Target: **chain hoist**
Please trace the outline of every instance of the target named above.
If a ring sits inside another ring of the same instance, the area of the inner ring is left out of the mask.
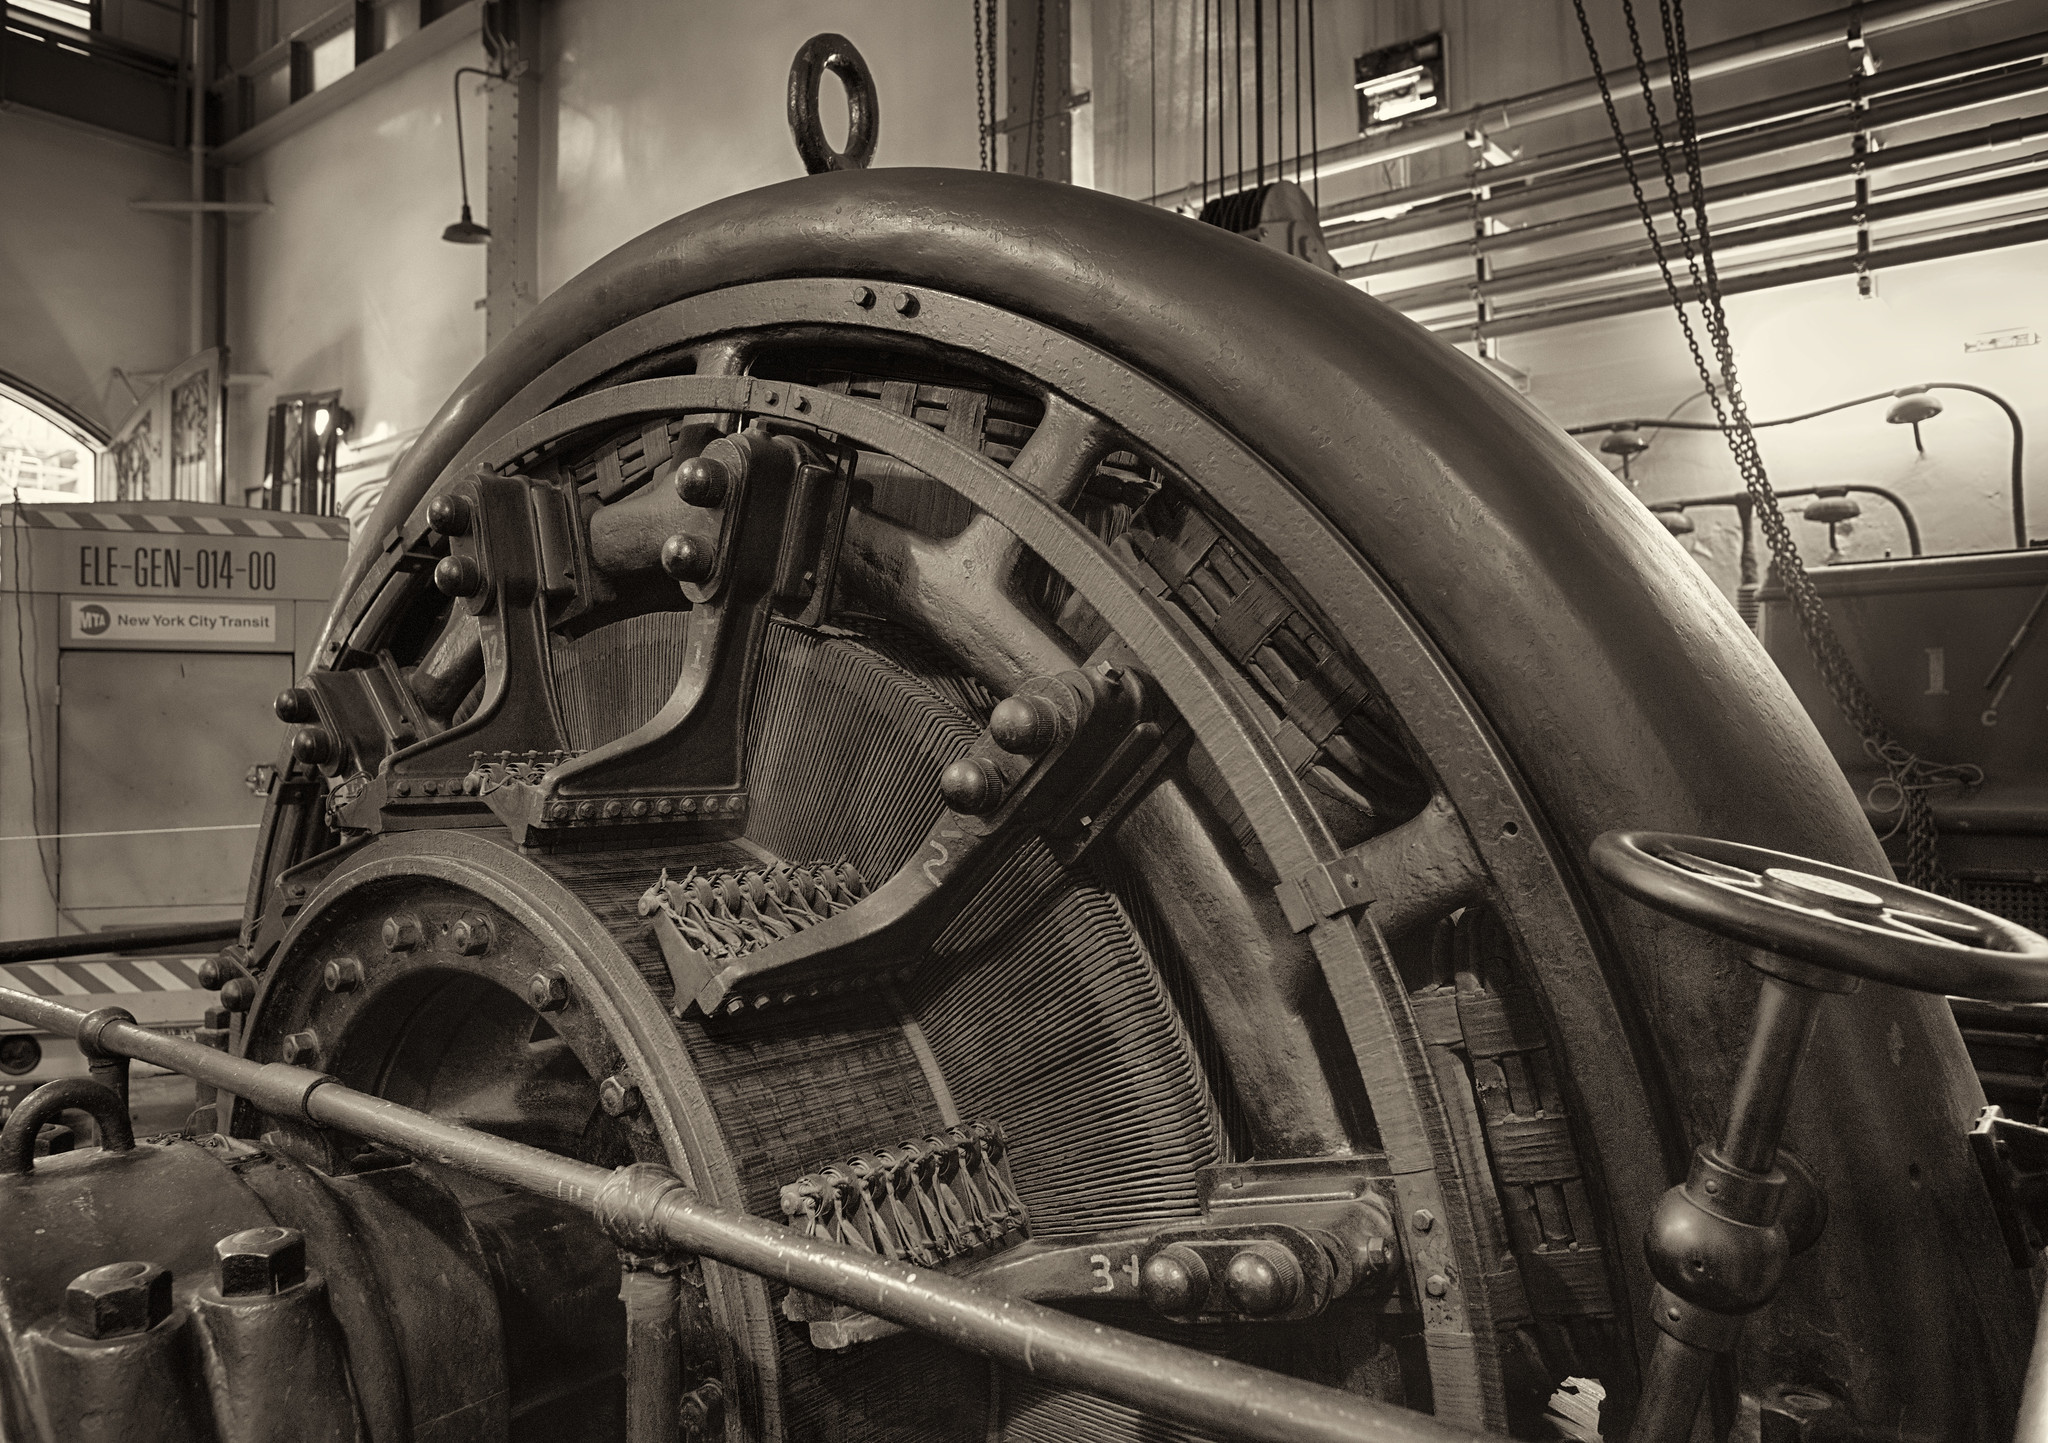
[[[1828,611],[1807,571],[1770,482],[1746,412],[1713,256],[1680,0],[1659,0],[1678,145],[1684,163],[1692,213],[1689,222],[1659,114],[1632,2],[1623,0],[1622,7],[1648,123],[1688,274],[1718,361],[1719,381],[1705,358],[1644,189],[1600,59],[1583,0],[1574,0],[1575,13],[1636,206],[1692,359],[1748,491],[1806,643],[1829,694],[1898,793],[1905,844],[1904,877],[1912,885],[1943,893],[1948,886],[1936,852],[1936,828],[1924,794],[1948,770],[1923,760],[1894,738],[1842,647]]]

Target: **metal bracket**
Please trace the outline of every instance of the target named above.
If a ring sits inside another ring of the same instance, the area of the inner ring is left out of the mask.
[[[706,1017],[811,1000],[911,969],[988,879],[1031,836],[1085,841],[1095,821],[1091,808],[1114,803],[1126,779],[1139,770],[1161,739],[1160,726],[1145,718],[1153,692],[1141,673],[1102,664],[1027,681],[1017,694],[1045,717],[1046,735],[1015,753],[1006,749],[989,729],[947,772],[971,783],[942,814],[906,864],[862,902],[791,935],[714,956],[689,944],[676,929],[657,927],[675,984],[674,1006],[679,1014],[694,1005]]]
[[[2048,1129],[2007,1118],[1997,1105],[1983,1107],[1968,1134],[1968,1144],[1988,1190],[2013,1267],[2030,1269],[2048,1234]]]
[[[1275,890],[1286,920],[1293,933],[1305,932],[1323,921],[1346,915],[1370,905],[1375,899],[1369,889],[1365,871],[1356,858],[1346,855],[1310,868],[1295,879],[1281,883]]]
[[[1141,1306],[1175,1321],[1201,1323],[1293,1322],[1316,1316],[1343,1297],[1389,1293],[1399,1279],[1401,1250],[1390,1200],[1393,1188],[1384,1156],[1372,1155],[1213,1165],[1196,1173],[1203,1217],[1046,1241],[1028,1240],[955,1271],[955,1275],[1004,1298],[1046,1302],[1086,1302]],[[822,1305],[801,1312],[785,1304],[786,1315],[810,1323],[813,1346],[832,1350],[900,1333],[901,1327],[850,1308]]]

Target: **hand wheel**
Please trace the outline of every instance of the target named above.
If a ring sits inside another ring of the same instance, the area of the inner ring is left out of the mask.
[[[1919,991],[2009,1002],[2048,1002],[2048,939],[1989,913],[1878,877],[1799,857],[1725,841],[1652,832],[1612,832],[1597,838],[1590,851],[1593,865],[1609,882],[1646,904],[1720,935],[1818,966]]]
[[[1593,866],[1614,886],[1657,909],[1757,949],[1750,960],[1765,975],[1750,1037],[1719,1138],[1696,1149],[1686,1182],[1667,1193],[1652,1218],[1644,1248],[1658,1285],[1651,1315],[1658,1334],[1629,1443],[1685,1443],[1715,1358],[1736,1347],[1745,1318],[1773,1297],[1794,1247],[1785,1216],[1797,1167],[1778,1149],[1796,1075],[1827,993],[1852,991],[1864,977],[1916,990],[2010,1001],[2048,1001],[2048,940],[2001,918],[1900,884],[1824,863],[1726,841],[1651,832],[1613,832],[1599,837],[1590,848]]]

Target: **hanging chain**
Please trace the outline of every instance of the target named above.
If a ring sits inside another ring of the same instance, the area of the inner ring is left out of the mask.
[[[1040,179],[1046,176],[1044,130],[1047,111],[1045,91],[1045,10],[1051,0],[1036,0],[1031,125],[1032,149],[1032,174]]]
[[[1711,243],[1685,39],[1682,0],[1659,0],[1675,117],[1676,139],[1685,168],[1692,216],[1689,222],[1655,100],[1632,2],[1621,1],[1649,126],[1688,275],[1718,362],[1719,381],[1703,354],[1619,117],[1582,0],[1573,0],[1577,20],[1639,215],[1691,357],[1743,479],[1812,658],[1833,701],[1860,738],[1866,753],[1886,770],[1888,780],[1871,789],[1872,800],[1885,785],[1897,793],[1905,844],[1904,878],[1910,885],[1945,894],[1949,888],[1936,852],[1936,829],[1924,793],[1934,785],[1982,778],[1975,768],[1929,764],[1895,740],[1841,645],[1830,616],[1805,566],[1765,469],[1740,386]]]
[[[1869,270],[1870,240],[1868,213],[1870,192],[1867,162],[1869,152],[1868,101],[1863,92],[1866,62],[1870,53],[1862,29],[1862,0],[1852,0],[1847,36],[1849,67],[1848,81],[1850,108],[1856,127],[1852,137],[1852,173],[1854,184],[1854,214],[1856,245],[1856,274],[1859,296],[1874,296],[1874,282]]]
[[[988,34],[985,21],[985,7],[992,7],[998,0],[975,0],[974,9],[976,82],[977,88],[977,113],[980,168],[985,171],[993,171],[994,136],[990,112],[988,89]]]

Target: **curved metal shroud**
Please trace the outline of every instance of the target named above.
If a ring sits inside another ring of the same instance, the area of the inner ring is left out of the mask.
[[[1337,532],[1387,579],[1459,670],[1497,734],[1523,740],[1513,759],[1546,806],[1562,852],[1579,855],[1594,835],[1619,825],[1735,837],[1876,872],[1884,860],[1838,772],[1764,652],[1654,520],[1527,403],[1412,324],[1345,285],[1230,237],[1139,205],[1065,187],[962,171],[893,170],[817,177],[721,201],[629,242],[555,295],[454,394],[394,476],[344,579],[348,596],[395,524],[490,440],[490,422],[546,367],[617,324],[676,299],[766,278],[833,274],[956,288],[1060,327],[1155,375],[1171,375],[1300,487]],[[1756,1348],[1763,1377],[1819,1376],[1838,1383],[1861,1411],[1949,1435],[1997,1433],[2010,1410],[2030,1319],[2025,1287],[2007,1269],[1961,1138],[1979,1096],[1952,1021],[1938,1003],[1872,987],[1825,1022],[1813,1050],[1816,1087],[1800,1102],[1789,1135],[1838,1203],[1830,1234],[1797,1276]],[[1639,1005],[1635,1065],[1660,1078],[1673,1115],[1661,1125],[1671,1168],[1687,1134],[1706,1136],[1738,1055],[1748,984],[1736,955],[1627,903],[1607,912],[1611,985]],[[1588,691],[1601,698],[1609,724],[1582,728]],[[1610,1175],[1638,1168],[1640,1159],[1607,1155]],[[1596,1109],[1605,1089],[1596,1076],[1580,1082]],[[339,654],[338,617],[321,654]]]

